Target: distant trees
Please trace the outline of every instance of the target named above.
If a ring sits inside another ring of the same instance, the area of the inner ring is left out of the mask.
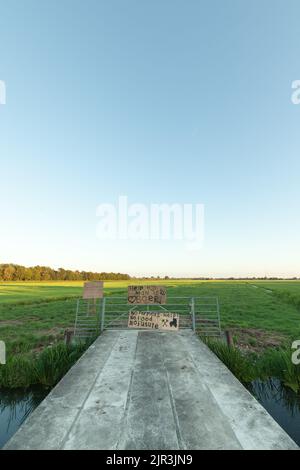
[[[105,280],[130,280],[134,281],[135,279],[148,281],[155,280],[160,280],[160,276],[142,277],[132,277],[128,274],[121,273],[105,272],[100,273],[87,271],[69,270],[62,268],[56,270],[49,267],[43,266],[26,267],[14,264],[0,264],[0,281],[72,281]],[[275,277],[244,277],[236,278],[232,277],[222,278],[204,277],[182,278],[172,277],[167,275],[162,278],[166,280],[187,279],[192,280],[243,280],[247,281],[260,280],[278,280],[283,278]],[[299,280],[299,277],[284,278],[290,280]]]
[[[129,274],[115,273],[109,273],[103,272],[99,273],[93,272],[67,270],[63,268],[56,270],[49,267],[43,266],[26,267],[14,264],[0,264],[0,281],[51,281],[49,280],[58,281],[73,281],[99,280],[129,280],[130,278]]]

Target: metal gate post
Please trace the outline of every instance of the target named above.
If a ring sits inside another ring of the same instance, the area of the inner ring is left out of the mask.
[[[221,327],[220,312],[219,300],[217,296],[216,300],[217,310],[218,322],[220,337],[221,335]]]
[[[77,326],[78,318],[79,308],[79,304],[80,300],[78,299],[77,298],[76,314],[75,320],[74,331],[74,336],[76,336]]]
[[[104,296],[102,299],[102,303],[101,320],[101,332],[103,332],[104,328],[105,313],[105,309],[106,299]]]
[[[196,331],[195,316],[195,301],[194,296],[191,300],[191,307],[192,323],[192,327],[193,331]]]

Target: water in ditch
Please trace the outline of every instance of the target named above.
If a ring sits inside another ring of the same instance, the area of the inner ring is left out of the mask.
[[[0,390],[0,447],[1,449],[10,438],[18,429],[30,414],[39,404],[44,398],[47,395],[48,391],[42,388],[32,388],[34,389],[22,390]]]
[[[247,387],[259,402],[296,443],[300,446],[300,395],[295,393],[290,388],[283,386],[279,380],[275,379],[271,379],[265,382],[257,380]]]

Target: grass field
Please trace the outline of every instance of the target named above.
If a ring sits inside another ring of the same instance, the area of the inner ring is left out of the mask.
[[[61,344],[65,328],[73,328],[74,324],[77,298],[82,296],[83,282],[31,282],[25,283],[0,283],[0,340],[6,341],[8,364],[0,373],[0,386],[9,387],[25,386],[36,383],[53,386],[82,352],[80,348],[68,349]],[[287,344],[289,350],[292,339],[300,339],[300,282],[272,282],[258,281],[254,282],[236,281],[171,281],[111,281],[105,283],[105,296],[123,296],[125,304],[128,284],[144,283],[151,284],[156,283],[166,285],[168,298],[179,297],[218,296],[220,304],[222,329],[231,329],[235,344],[241,349],[261,353],[266,349],[271,351]],[[242,377],[249,372],[251,363],[234,351],[223,350],[221,345],[217,345],[217,351],[221,352],[223,361]],[[294,373],[292,386],[299,388],[298,377],[294,380]],[[293,379],[284,377],[284,382],[288,383]],[[48,349],[49,344],[55,347]],[[280,360],[283,355],[279,352]]]
[[[288,339],[300,339],[300,310],[297,299],[300,303],[300,281],[257,281],[253,282],[237,281],[183,281],[139,281],[149,284],[157,283],[166,285],[169,297],[212,295],[218,296],[220,300],[222,328],[230,328],[233,333],[236,343],[242,347],[257,349],[268,346],[276,346]],[[15,283],[0,283],[0,340],[6,341],[8,352],[21,353],[29,351],[38,351],[62,338],[65,328],[73,327],[75,318],[76,298],[81,297],[83,282],[63,282],[27,283],[17,282]],[[113,281],[105,283],[105,295],[125,295],[128,284],[137,283],[136,281]]]

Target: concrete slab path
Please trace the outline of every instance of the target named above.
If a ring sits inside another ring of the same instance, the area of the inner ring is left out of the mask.
[[[189,329],[178,333],[128,330],[105,331],[31,415],[7,444],[5,449],[104,449],[108,450],[141,449],[157,450],[172,449],[298,449],[293,441],[209,349]]]

